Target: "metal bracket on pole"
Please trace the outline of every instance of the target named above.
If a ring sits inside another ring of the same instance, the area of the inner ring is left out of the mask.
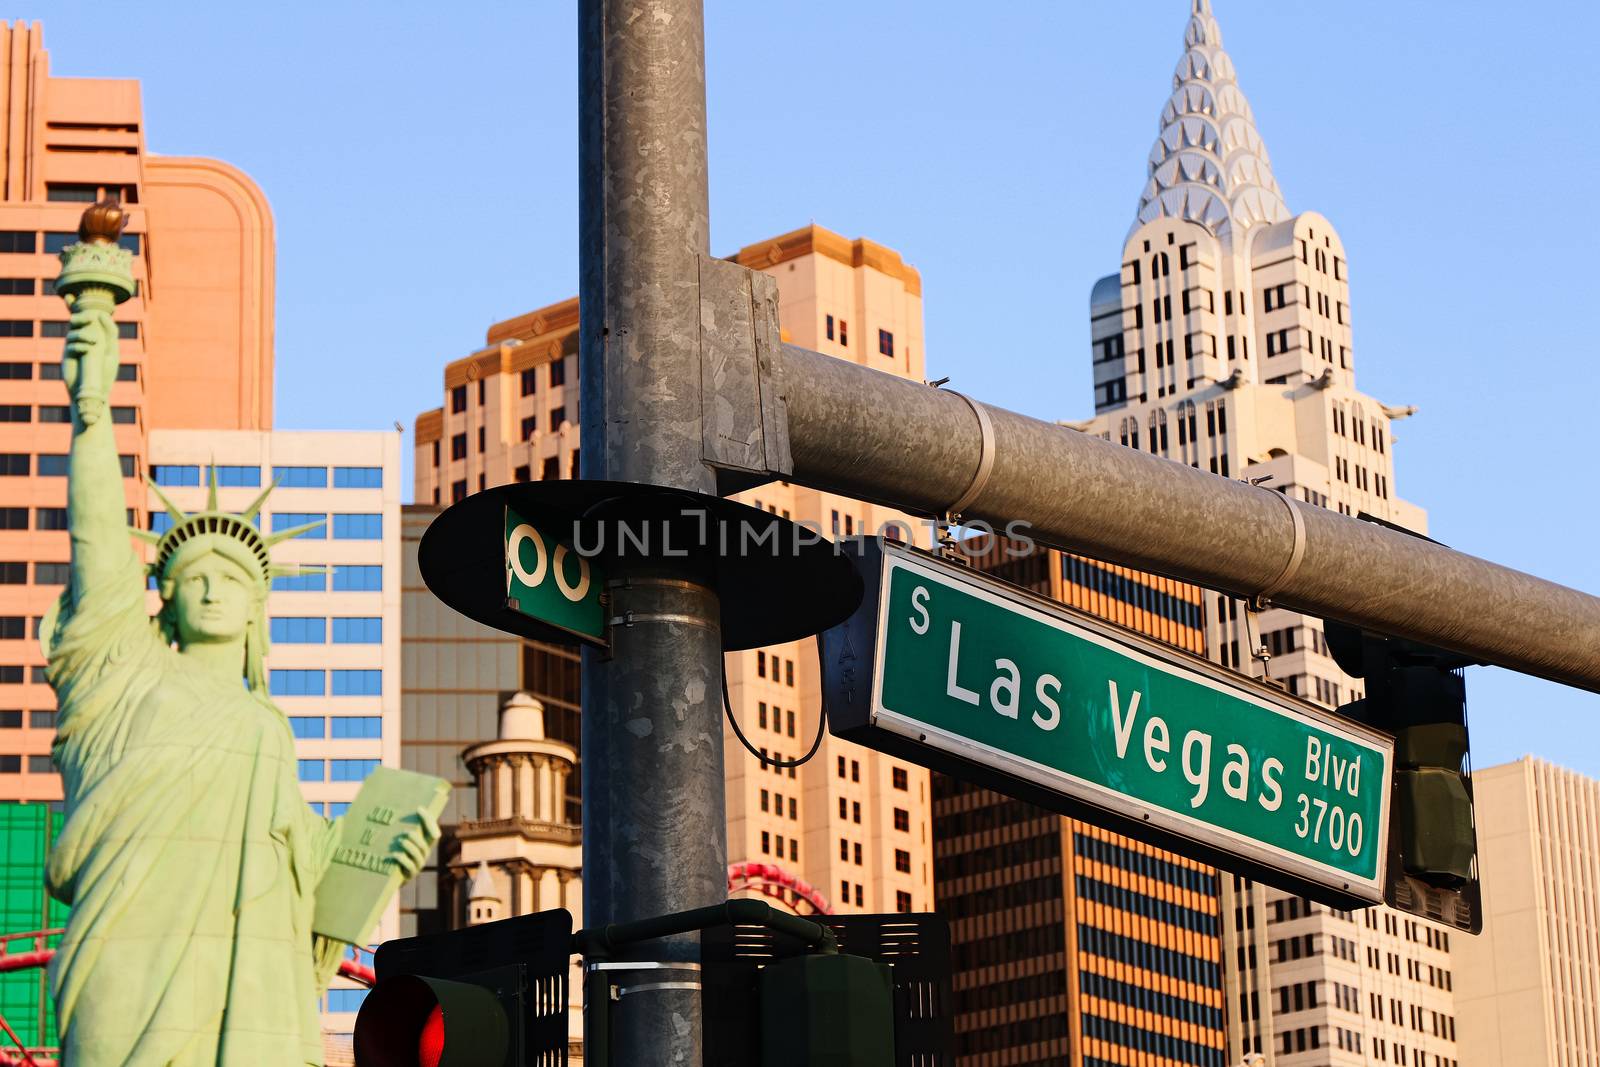
[[[701,256],[699,271],[703,448],[703,460],[716,470],[718,492],[725,495],[792,475],[786,411],[775,356],[782,343],[778,317],[777,279],[732,262]]]
[[[1296,502],[1285,493],[1279,493],[1273,490],[1262,490],[1280,498],[1288,509],[1293,525],[1293,542],[1290,556],[1283,569],[1275,579],[1251,598],[1249,604],[1250,610],[1260,612],[1271,606],[1271,597],[1294,579],[1304,558],[1306,546],[1306,532],[1305,523]]]
[[[944,390],[965,401],[976,417],[979,425],[981,444],[979,462],[971,482],[961,496],[945,509],[940,519],[939,542],[942,554],[947,558],[966,563],[966,557],[956,551],[953,530],[959,524],[962,513],[978,499],[987,485],[994,465],[995,441],[993,426],[986,407],[972,397],[954,390]],[[936,386],[949,379],[942,379]]]

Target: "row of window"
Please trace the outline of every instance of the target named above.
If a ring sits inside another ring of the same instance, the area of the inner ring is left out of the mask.
[[[64,531],[68,529],[68,516],[66,507],[52,508],[40,507],[32,509],[32,521],[31,528],[40,531]],[[0,507],[0,530],[30,530],[30,509],[25,507]],[[127,519],[130,526],[135,517],[132,509],[127,509]]]
[[[0,476],[13,477],[24,477],[34,472],[40,477],[67,477],[69,468],[69,456],[64,453],[39,453],[36,458],[26,453],[0,453]],[[137,473],[137,460],[135,456],[126,454],[118,456],[122,477],[133,478]],[[5,406],[0,406],[1,413]]]
[[[0,253],[34,253],[40,251],[39,231],[0,231]],[[48,231],[43,233],[42,251],[48,254],[56,254],[62,251],[69,245],[80,242],[77,232]],[[123,233],[118,240],[118,246],[137,254],[141,251],[141,235],[136,233]]]
[[[44,338],[65,338],[69,331],[69,323],[64,320],[34,320],[0,319],[0,338],[30,338],[37,336]],[[138,322],[118,322],[117,327],[118,337],[122,339],[137,339],[140,335]]]
[[[1219,926],[1218,916],[1079,874],[1075,876],[1075,887],[1080,898],[1209,936],[1216,936]]]
[[[382,738],[382,718],[378,716],[315,716],[293,715],[288,717],[292,733],[298,739],[333,739],[337,740],[356,739],[368,740]]]
[[[34,376],[34,364],[30,362],[0,362],[0,380],[31,380]],[[62,380],[63,370],[61,361],[51,361],[38,363],[38,376],[41,381]],[[118,367],[116,381],[138,381],[138,363],[121,363]],[[67,422],[71,420],[64,418],[54,418],[46,419],[44,415],[45,407],[41,406],[41,421]],[[49,408],[53,413],[58,408]]]
[[[1101,1040],[1141,1052],[1148,1053],[1200,1067],[1224,1067],[1226,1056],[1225,1050],[1193,1042],[1145,1028],[1086,1013],[1082,1016],[1083,1033],[1086,1038]]]
[[[274,616],[269,621],[270,639],[273,644],[328,644],[331,623],[332,644],[382,644],[382,617],[320,617]]]
[[[785,720],[785,712],[774,704],[771,708],[770,720],[771,724],[770,729],[781,736],[784,732]],[[768,706],[765,702],[758,702],[758,724],[760,728],[767,729],[769,721]],[[787,737],[796,737],[796,714],[792,709],[787,711]]]
[[[274,696],[382,696],[382,671],[377,669],[270,669],[269,674],[269,693]]]
[[[336,564],[331,566],[331,574],[326,571],[275,577],[272,581],[272,590],[277,591],[300,592],[326,592],[331,585],[332,591],[373,592],[383,590],[383,569],[381,565],[354,564]]]
[[[343,817],[347,812],[350,806],[350,802],[320,802],[312,801],[307,804],[315,813],[331,818]]]
[[[760,847],[763,854],[773,855],[782,860],[785,855],[785,837],[782,833],[774,835],[770,831],[762,830],[760,834]],[[798,862],[798,839],[791,836],[788,840],[788,858],[792,861]],[[776,852],[773,851],[773,840],[775,836]]]
[[[1079,986],[1082,993],[1114,1003],[1219,1031],[1224,1025],[1222,1009],[1153,989],[1122,981],[1089,971],[1079,969]]]
[[[785,795],[761,788],[759,798],[760,810],[765,813],[770,812],[781,818],[785,816]],[[797,807],[797,798],[791,795],[787,799],[787,817],[792,820],[798,820]]]
[[[1063,580],[1187,627],[1199,630],[1202,624],[1202,610],[1200,604],[1182,599],[1148,584],[1114,572],[1106,567],[1070,554],[1061,554]]]
[[[1078,946],[1080,951],[1100,956],[1110,961],[1123,963],[1209,988],[1221,989],[1221,968],[1218,963],[1155,944],[1145,940],[1111,932],[1086,924],[1078,926]]]
[[[1079,856],[1210,897],[1216,896],[1219,891],[1215,873],[1177,864],[1149,854],[1081,833],[1074,832],[1074,849]]]
[[[0,684],[22,684],[26,680],[34,684],[47,684],[46,668],[41,665],[25,667],[18,665],[0,665]]]
[[[183,487],[209,484],[213,472],[219,487],[260,487],[262,483],[262,468],[258,465],[214,465],[207,468],[204,480],[200,465],[154,464],[152,468],[151,479],[159,486]],[[271,479],[280,486],[287,488],[328,488],[328,466],[273,466]],[[383,487],[383,471],[381,467],[354,467],[338,466],[333,468],[333,488],[378,489]]]
[[[22,774],[25,766],[27,774],[50,774],[55,772],[49,755],[28,755],[25,760],[22,756],[13,754],[0,754],[0,774]]]
[[[361,782],[380,766],[379,759],[332,759],[328,760],[300,759],[297,763],[298,779],[303,782]]]
[[[26,713],[26,719],[29,729],[55,729],[57,720],[56,710],[31,710]],[[21,729],[24,721],[24,711],[13,709],[0,709],[0,729]]]
[[[333,513],[331,517],[331,535],[335,540],[381,540],[383,535],[382,513]],[[270,519],[271,532],[276,533],[302,526],[312,527],[297,534],[294,539],[329,539],[329,513],[273,512]],[[149,518],[149,529],[161,535],[172,528],[173,518],[165,511],[151,511]]]

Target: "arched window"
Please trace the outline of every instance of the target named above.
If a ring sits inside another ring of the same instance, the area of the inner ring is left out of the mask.
[[[1160,438],[1160,453],[1165,456],[1169,454],[1168,421],[1165,409],[1157,410],[1157,426]]]
[[[1158,430],[1158,411],[1152,411],[1149,417],[1149,448],[1152,453],[1157,453],[1159,441]]]

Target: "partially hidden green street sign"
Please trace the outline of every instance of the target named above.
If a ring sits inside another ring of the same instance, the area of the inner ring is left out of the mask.
[[[547,624],[593,644],[605,646],[607,642],[602,596],[604,583],[592,560],[584,557],[562,535],[570,536],[571,530],[557,531],[526,519],[510,506],[504,507],[504,534],[506,606],[511,610]]]
[[[1166,848],[1340,905],[1383,899],[1393,740],[1282,692],[963,567],[900,546],[867,542],[858,557],[868,595],[856,617],[824,635],[825,679],[833,732],[1067,814],[1086,815]]]

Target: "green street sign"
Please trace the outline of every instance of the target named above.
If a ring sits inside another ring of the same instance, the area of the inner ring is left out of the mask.
[[[1277,690],[965,568],[898,545],[867,543],[859,561],[869,594],[856,618],[824,636],[826,682],[834,732],[1066,813],[1110,818],[1118,828],[1168,848],[1324,899],[1379,901],[1383,896],[1394,741]]]
[[[504,507],[504,542],[506,606],[511,610],[557,628],[579,638],[601,646],[608,645],[602,598],[604,582],[593,561],[580,555],[571,544],[558,538],[552,529],[531,522],[510,506]]]

